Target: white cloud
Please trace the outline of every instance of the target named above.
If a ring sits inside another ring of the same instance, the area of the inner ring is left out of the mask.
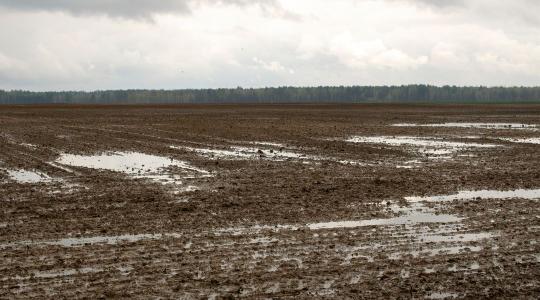
[[[8,71],[12,69],[14,64],[14,63],[11,59],[0,52],[0,70]]]
[[[84,0],[80,1],[66,0],[0,0],[0,6],[16,10],[65,12],[76,15],[105,15],[115,17],[142,19],[149,19],[158,14],[186,14],[191,12],[192,7],[197,6],[213,4],[232,5],[242,6],[251,5],[259,5],[271,11],[280,11],[275,0],[162,0],[158,1],[152,0]]]
[[[283,72],[287,72],[291,74],[294,74],[294,70],[287,68],[277,61],[273,61],[267,62],[256,57],[254,57],[253,60],[256,65],[256,66],[268,71],[279,73]]]
[[[397,84],[416,83],[486,85],[540,85],[540,22],[533,12],[540,4],[529,0],[516,0],[511,3],[482,0],[458,1],[368,0],[282,0],[253,2],[241,0],[224,1],[198,0],[152,2],[139,0],[140,7],[129,1],[131,7],[124,1],[0,1],[0,68],[0,88],[55,89],[154,88],[219,87],[288,85],[363,84]]]
[[[463,68],[463,66],[467,66],[470,61],[469,59],[463,52],[459,45],[443,42],[439,42],[432,48],[430,56],[430,61],[433,66],[442,68],[455,69]]]
[[[388,48],[382,40],[365,41],[356,39],[349,33],[344,33],[339,35],[331,41],[328,49],[323,49],[318,51],[326,51],[335,56],[345,65],[352,68],[365,68],[372,67],[398,69],[406,69],[417,68],[421,65],[426,64],[428,60],[427,56],[412,57],[398,49]]]

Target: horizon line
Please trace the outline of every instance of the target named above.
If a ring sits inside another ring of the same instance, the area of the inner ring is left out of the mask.
[[[71,89],[59,90],[43,90],[21,89],[6,89],[0,88],[0,92],[21,92],[44,93],[54,93],[71,92],[88,93],[99,92],[122,91],[190,91],[213,90],[233,90],[237,89],[250,90],[289,88],[342,88],[371,87],[375,88],[386,87],[390,88],[420,86],[442,88],[446,87],[459,88],[487,88],[485,89],[501,88],[505,89],[516,88],[526,89],[533,88],[540,88],[540,85],[510,85],[506,86],[502,85],[456,85],[446,84],[442,85],[430,84],[394,84],[392,85],[307,85],[303,86],[287,85],[257,87],[242,87],[244,86],[230,87],[184,88],[118,88],[104,89],[82,90]]]

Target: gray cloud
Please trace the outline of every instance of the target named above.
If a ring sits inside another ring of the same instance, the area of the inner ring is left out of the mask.
[[[0,40],[9,42],[0,43],[0,89],[77,89],[231,87],[235,86],[385,84],[423,83],[470,85],[540,85],[540,18],[536,12],[540,10],[540,0],[495,1],[491,0],[333,0],[49,0],[0,0]],[[292,18],[299,22],[288,22]]]
[[[419,4],[432,6],[439,7],[449,7],[462,6],[466,4],[466,1],[462,0],[404,0],[406,1]]]
[[[458,11],[462,14],[467,14],[476,16],[480,20],[485,20],[493,22],[509,22],[516,23],[514,22],[533,24],[540,24],[540,18],[537,12],[540,10],[540,1],[536,0],[523,0],[503,1],[483,0],[389,0],[391,1],[398,1],[411,3],[420,6],[440,10],[448,10],[453,12]],[[381,0],[384,1],[390,1],[388,0]]]
[[[149,19],[155,14],[165,13],[184,14],[189,13],[192,7],[201,4],[216,4],[245,6],[250,5],[259,5],[263,7],[276,7],[276,0],[162,0],[158,1],[152,0],[85,0],[81,1],[65,0],[0,0],[0,6],[10,9],[28,11],[59,11],[69,13],[75,15],[106,15],[111,17],[115,17],[139,19]]]
[[[498,3],[494,1],[490,0],[396,0],[399,1],[407,1],[407,2],[438,7],[472,7],[480,5],[484,6],[486,8],[490,8],[488,6],[497,7],[501,4],[507,7],[518,6],[522,5],[535,6],[539,4],[537,0],[515,0],[510,4],[507,2],[502,2]]]

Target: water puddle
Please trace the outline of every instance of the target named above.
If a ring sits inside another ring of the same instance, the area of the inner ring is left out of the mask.
[[[418,160],[410,160],[403,163],[404,164],[396,165],[396,168],[405,169],[413,169],[418,168],[422,166],[422,161]]]
[[[428,234],[419,236],[422,242],[431,243],[440,243],[463,242],[472,242],[492,238],[496,235],[488,232],[481,232],[479,233],[461,233],[457,234],[455,233],[448,235]]]
[[[34,277],[39,278],[53,278],[71,276],[81,274],[96,273],[103,272],[104,270],[100,268],[96,268],[86,267],[88,268],[73,269],[69,269],[53,271],[41,272],[36,272],[34,273]]]
[[[5,277],[1,279],[2,281],[9,280],[15,280],[22,281],[36,279],[53,279],[55,278],[89,274],[104,272],[106,271],[106,269],[102,268],[88,267],[82,267],[84,268],[70,269],[61,269],[45,271],[34,271],[32,276],[21,276]],[[134,268],[130,266],[117,266],[107,268],[108,271],[115,269],[123,275],[128,275]]]
[[[271,142],[251,142],[250,144],[266,146],[268,146],[280,148],[285,148],[286,146],[284,144]]]
[[[56,163],[52,162],[48,162],[49,165],[53,167],[61,170],[68,173],[72,174],[79,175],[79,173],[71,169]]]
[[[407,201],[412,203],[417,202],[446,202],[456,200],[469,200],[492,199],[504,200],[505,199],[517,199],[540,200],[540,189],[518,189],[516,190],[505,191],[491,190],[465,191],[461,191],[456,194],[450,195],[428,196],[422,197],[424,196],[419,197],[415,196],[411,197],[404,197]]]
[[[231,228],[220,231],[226,233],[231,233],[237,235],[258,233],[262,231],[296,230],[304,228],[311,230],[340,229],[346,229],[373,226],[397,226],[406,225],[413,226],[421,224],[437,223],[439,224],[460,222],[462,218],[453,215],[445,214],[441,214],[432,209],[425,206],[419,203],[414,203],[407,207],[401,207],[394,204],[389,208],[399,216],[388,218],[384,218],[361,220],[353,220],[311,223],[304,225],[259,225],[243,228]]]
[[[338,163],[343,165],[352,166],[373,166],[374,164],[367,163],[359,161],[351,160],[334,160]]]
[[[103,272],[105,270],[100,268],[96,268],[86,267],[87,268],[73,269],[54,270],[46,271],[35,271],[32,276],[19,276],[19,275],[11,277],[5,277],[1,279],[2,281],[11,280],[23,281],[33,279],[50,279],[54,278],[63,277],[86,274]]]
[[[116,152],[97,155],[85,155],[63,154],[56,161],[57,163],[76,167],[82,167],[108,170],[117,172],[121,172],[132,175],[150,174],[159,173],[164,169],[170,167],[178,167],[183,169],[206,173],[206,171],[190,166],[188,163],[169,158],[135,152]]]
[[[388,258],[392,260],[398,260],[408,256],[411,256],[416,258],[420,257],[424,257],[442,255],[453,255],[460,254],[464,252],[479,252],[484,249],[479,246],[462,245],[456,246],[440,246],[438,245],[433,248],[421,250],[403,251],[389,254]],[[474,242],[481,241],[481,239],[477,239],[479,240],[474,240]]]
[[[407,197],[405,205],[395,202],[383,202],[382,205],[387,213],[392,213],[394,217],[359,220],[346,220],[301,224],[279,225],[259,225],[250,227],[230,228],[219,232],[223,234],[242,235],[265,234],[272,236],[272,232],[284,231],[309,230],[315,232],[312,237],[317,238],[324,236],[336,236],[338,232],[326,230],[335,230],[352,229],[364,227],[385,227],[378,229],[374,228],[370,229],[375,232],[381,230],[390,237],[387,242],[378,245],[372,243],[354,247],[348,247],[338,250],[342,255],[345,264],[350,263],[351,259],[365,258],[372,261],[374,257],[368,258],[370,251],[380,250],[387,253],[386,258],[394,260],[398,260],[408,257],[422,257],[442,255],[458,255],[464,253],[480,252],[485,248],[477,243],[485,241],[489,242],[500,234],[496,232],[467,232],[467,226],[463,223],[465,217],[458,215],[441,213],[442,208],[447,205],[444,201],[432,201],[430,197]],[[512,191],[514,197],[517,193],[521,197],[537,197],[538,191]],[[489,193],[501,197],[509,196],[508,192]],[[462,192],[462,198],[471,197],[476,197],[476,193],[472,195]],[[355,234],[351,231],[347,234]],[[436,204],[427,205],[432,202]]]
[[[38,183],[47,182],[52,180],[52,178],[45,174],[37,171],[19,170],[12,170],[8,169],[4,171],[6,171],[9,178],[19,183],[28,184],[33,184]]]
[[[409,225],[415,225],[425,223],[451,223],[460,221],[463,219],[456,216],[450,215],[421,212],[415,212],[403,216],[392,218],[387,218],[356,221],[349,221],[329,222],[308,224],[307,227],[312,230],[345,228],[353,228],[371,226],[386,226]]]
[[[334,162],[342,165],[355,166],[369,166],[372,164],[354,160],[346,160],[334,157],[329,157],[305,154],[294,150],[288,149],[282,144],[267,142],[248,142],[252,144],[264,146],[262,147],[229,146],[224,149],[202,148],[197,148],[182,146],[170,146],[171,149],[181,150],[195,153],[203,157],[213,160],[223,159],[224,160],[256,160],[260,159],[280,162],[291,161],[301,162],[307,164],[311,163],[312,161],[323,162]]]
[[[539,144],[540,146],[540,138],[500,138],[498,139],[502,140],[515,143],[536,144]]]
[[[74,192],[86,188],[76,183],[69,183],[66,179],[55,177],[51,177],[43,173],[36,170],[32,171],[24,170],[20,170],[0,169],[0,170],[4,170],[7,174],[9,179],[22,184],[46,184],[42,190],[50,194],[65,194]]]
[[[255,234],[264,231],[300,230],[305,228],[313,231],[322,230],[345,229],[373,226],[384,226],[395,227],[406,226],[412,229],[410,233],[406,233],[404,236],[419,243],[439,244],[458,243],[458,245],[436,247],[422,251],[410,251],[405,254],[418,255],[428,252],[434,255],[444,251],[450,254],[456,254],[462,251],[479,251],[483,249],[478,246],[466,246],[461,244],[491,239],[498,234],[490,232],[480,232],[470,233],[458,232],[458,227],[462,227],[464,218],[460,216],[449,214],[443,214],[439,212],[440,206],[430,207],[425,204],[432,202],[439,203],[454,200],[478,199],[478,197],[501,199],[511,198],[540,199],[540,190],[493,191],[464,191],[455,195],[427,197],[406,197],[407,205],[402,207],[396,203],[387,205],[389,211],[398,216],[387,218],[360,220],[349,220],[313,223],[309,223],[305,225],[260,225],[249,227],[241,227],[224,229],[219,232],[236,235]],[[431,226],[425,231],[420,231],[415,227],[424,224],[438,224],[439,226]],[[449,231],[444,227],[440,227],[444,224],[453,224],[457,227]],[[400,257],[406,253],[394,253],[395,257]]]
[[[38,149],[38,146],[34,144],[28,143],[20,143],[20,145],[31,149]]]
[[[267,159],[276,161],[297,160],[308,159],[317,160],[320,158],[282,149],[264,149],[253,147],[247,147],[235,146],[231,147],[227,150],[220,149],[198,148],[170,146],[173,149],[190,151],[210,159],[219,159],[242,160]]]
[[[478,262],[473,262],[470,266],[466,267],[459,267],[455,264],[447,269],[450,272],[456,272],[469,271],[476,270],[480,269],[480,266]]]
[[[126,174],[136,179],[146,179],[166,185],[180,185],[184,184],[184,179],[210,176],[210,172],[191,166],[186,162],[164,157],[135,152],[115,152],[96,155],[85,155],[63,154],[53,163],[57,166],[65,165],[75,167],[81,167],[107,170]],[[179,168],[183,171],[180,175],[175,173],[174,168]],[[67,172],[72,170],[64,168]],[[193,171],[198,176],[193,176]],[[187,172],[191,174],[183,174]]]
[[[175,146],[170,146],[171,149],[182,150],[193,152],[205,157],[212,159],[251,159],[257,157],[253,154],[239,152],[231,150],[222,150],[218,149],[200,148],[185,147]]]
[[[440,138],[425,138],[410,136],[355,136],[345,140],[348,142],[354,143],[377,144],[400,147],[407,146],[413,147],[415,151],[421,154],[437,158],[451,158],[449,155],[475,148],[491,148],[496,147],[499,145],[488,144],[456,142],[444,140]]]
[[[430,246],[420,250],[413,249],[408,251],[401,251],[389,255],[389,259],[398,259],[411,254],[413,257],[426,256],[459,254],[463,252],[478,252],[484,249],[480,246],[467,244],[473,242],[477,242],[485,240],[490,240],[499,235],[493,232],[462,232],[456,228],[446,233],[442,228],[430,228],[427,232],[405,233],[404,236],[411,238],[417,243],[425,244]],[[421,197],[404,197],[409,206],[400,207],[395,204],[391,205],[390,209],[395,212],[414,216],[417,214],[421,215],[426,213],[437,215],[437,207],[447,202],[457,200],[464,201],[468,200],[491,199],[517,199],[540,200],[540,189],[520,189],[509,191],[488,190],[470,191],[462,191],[452,195],[433,196]],[[436,203],[435,207],[431,208],[426,205],[428,203]],[[464,223],[456,222],[456,226],[463,227]],[[476,265],[474,265],[468,270],[475,270]]]
[[[255,225],[250,227],[236,227],[226,228],[220,229],[216,231],[216,235],[227,234],[232,234],[233,236],[251,234],[255,234],[259,233],[263,231],[271,231],[276,232],[284,230],[297,230],[302,227],[298,225]]]
[[[435,292],[430,294],[425,297],[427,299],[436,299],[434,300],[443,299],[452,299],[457,298],[460,296],[456,293],[444,292]]]
[[[449,123],[427,124],[401,123],[397,124],[393,124],[392,126],[399,127],[442,127],[465,128],[493,129],[535,129],[540,128],[536,125],[527,124],[519,123],[478,123],[456,122],[447,122]]]
[[[83,237],[73,237],[56,240],[30,241],[21,241],[3,244],[0,244],[0,249],[4,249],[10,247],[35,246],[52,246],[73,247],[89,245],[101,244],[114,245],[122,243],[131,243],[146,240],[152,240],[168,238],[177,238],[181,236],[180,234],[175,234],[169,233],[167,234],[139,234],[131,235],[105,236]]]

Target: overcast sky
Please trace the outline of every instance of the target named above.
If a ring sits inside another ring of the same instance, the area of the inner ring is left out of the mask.
[[[334,85],[376,85],[422,83],[441,85],[540,85],[540,1],[532,0],[285,0],[0,0],[0,89],[61,90],[79,90],[145,88],[193,88]]]

